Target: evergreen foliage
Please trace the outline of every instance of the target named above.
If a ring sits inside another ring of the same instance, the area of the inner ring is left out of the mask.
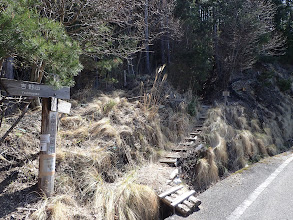
[[[38,65],[41,63],[43,67],[47,83],[57,86],[65,85],[72,86],[74,82],[73,77],[81,71],[82,67],[79,61],[79,57],[81,53],[78,43],[72,40],[66,33],[63,26],[59,23],[41,16],[35,8],[38,2],[33,0],[24,0],[18,1],[10,0],[0,1],[1,6],[0,23],[0,57],[3,59],[9,56],[16,56],[21,58],[31,65]]]
[[[172,81],[174,86],[185,91],[189,88],[192,88],[194,92],[201,90],[203,84],[209,76],[213,67],[213,38],[212,34],[213,26],[212,20],[203,19],[198,11],[208,9],[209,5],[207,4],[197,3],[192,1],[178,0],[175,10],[175,16],[181,20],[182,24],[183,36],[179,44],[175,45],[172,63],[169,69],[170,71],[169,77]]]
[[[287,47],[285,56],[281,56],[280,60],[288,63],[292,63],[293,57],[293,5],[292,1],[288,0],[283,1],[281,0],[273,0],[274,3],[277,7],[277,11],[275,16],[276,28],[283,33],[286,38],[286,47]]]

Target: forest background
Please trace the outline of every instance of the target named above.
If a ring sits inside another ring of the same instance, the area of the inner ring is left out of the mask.
[[[14,1],[10,0],[0,0],[1,15],[0,20],[0,52],[2,73],[9,78],[44,82],[56,85],[75,85],[76,90],[87,87],[98,89],[109,89],[125,87],[131,87],[133,79],[138,76],[154,73],[156,68],[163,64],[167,64],[168,77],[175,87],[183,92],[190,88],[197,94],[201,94],[206,88],[221,90],[226,88],[233,76],[250,68],[259,61],[290,63],[293,55],[292,26],[292,4],[291,0],[255,1],[243,0],[221,1],[158,0],[128,0],[124,1],[82,0],[65,1],[29,0]]]

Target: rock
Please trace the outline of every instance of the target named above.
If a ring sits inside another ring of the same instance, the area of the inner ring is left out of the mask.
[[[177,177],[172,181],[177,185],[178,185],[182,183],[181,179],[178,177]]]
[[[180,170],[176,169],[170,174],[170,179],[172,180],[178,175],[179,171]]]

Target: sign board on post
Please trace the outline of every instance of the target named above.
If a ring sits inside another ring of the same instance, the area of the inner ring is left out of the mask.
[[[42,104],[42,122],[40,140],[39,174],[38,181],[39,189],[43,191],[48,197],[52,196],[54,189],[54,176],[55,172],[56,152],[56,139],[57,133],[58,111],[66,113],[70,113],[71,104],[61,100],[58,106],[58,98],[66,99],[70,99],[70,87],[64,87],[60,89],[54,89],[54,87],[33,82],[19,81],[15,80],[11,80],[0,78],[1,84],[4,88],[8,95],[23,96],[34,97],[43,97]]]
[[[70,112],[71,107],[71,103],[61,100],[58,100],[58,112],[63,113],[69,114]]]
[[[48,85],[40,84],[33,82],[21,81],[6,79],[1,78],[1,82],[5,89],[9,94],[10,95],[20,96],[37,97],[42,97],[47,98],[52,97],[64,99],[70,99],[70,88],[68,87],[63,87],[59,89],[55,89],[54,87]]]
[[[228,91],[223,91],[223,96],[226,97],[230,96],[230,92]]]
[[[228,101],[227,98],[229,95],[230,97],[230,92],[228,91],[223,91],[224,101],[224,102],[226,106]]]

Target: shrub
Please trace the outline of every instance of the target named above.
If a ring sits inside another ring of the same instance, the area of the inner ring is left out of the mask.
[[[103,108],[103,110],[104,114],[108,114],[113,108],[116,104],[116,102],[112,100],[111,100],[106,104],[105,105]]]

